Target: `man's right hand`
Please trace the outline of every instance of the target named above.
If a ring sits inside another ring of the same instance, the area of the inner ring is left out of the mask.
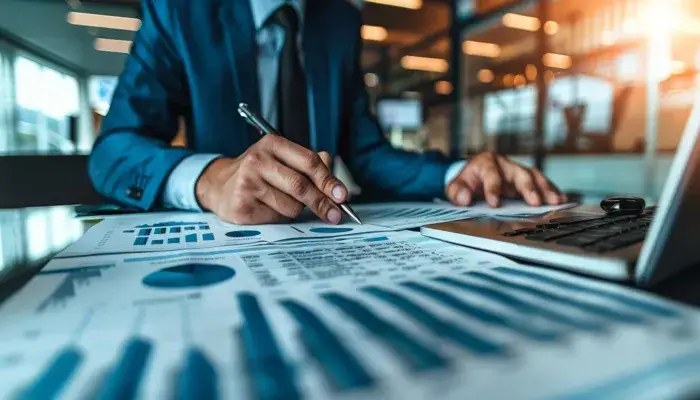
[[[280,136],[266,135],[237,159],[221,158],[211,163],[203,172],[196,184],[196,197],[202,207],[213,212],[224,221],[240,224],[260,224],[281,222],[298,217],[305,206],[322,219],[336,225],[341,219],[341,212],[338,205],[346,200],[348,192],[345,186],[333,176],[329,169],[331,158],[327,152],[317,153],[296,144]]]

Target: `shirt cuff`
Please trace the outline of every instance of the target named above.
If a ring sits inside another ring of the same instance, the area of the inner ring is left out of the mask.
[[[196,185],[199,178],[208,165],[216,159],[222,156],[218,154],[194,154],[183,159],[172,171],[167,180],[163,193],[163,203],[165,207],[184,210],[199,211],[203,211],[196,198]]]
[[[466,159],[461,161],[458,161],[451,164],[448,168],[444,178],[445,186],[449,185],[459,174],[466,164],[467,163]]]

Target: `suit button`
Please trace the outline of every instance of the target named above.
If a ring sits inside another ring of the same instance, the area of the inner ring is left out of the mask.
[[[132,186],[128,188],[126,192],[127,196],[135,200],[141,200],[141,199],[143,195],[143,189],[140,187],[136,186]]]

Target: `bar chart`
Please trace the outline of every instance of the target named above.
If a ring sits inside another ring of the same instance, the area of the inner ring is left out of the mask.
[[[168,247],[168,245],[179,245],[182,243],[188,243],[193,244],[203,242],[211,242],[216,239],[215,234],[211,232],[211,228],[208,222],[190,222],[170,221],[148,225],[144,224],[138,226],[134,229],[127,229],[122,231],[123,234],[136,235],[133,241],[133,246],[149,248],[158,247]]]

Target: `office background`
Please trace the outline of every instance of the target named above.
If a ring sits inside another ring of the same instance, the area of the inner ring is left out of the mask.
[[[700,3],[692,0],[515,0],[375,0],[354,2],[363,9],[365,49],[362,60],[374,106],[389,139],[396,145],[418,151],[430,148],[467,157],[485,149],[507,154],[524,163],[540,166],[562,189],[577,191],[590,200],[618,193],[642,195],[652,200],[659,195],[689,111],[700,58]],[[54,203],[100,200],[87,188],[83,165],[99,130],[101,117],[108,110],[111,94],[140,21],[139,0],[1,0],[0,5],[0,179],[3,183],[0,208],[47,198],[40,193],[44,187]],[[12,241],[0,235],[2,253],[34,251],[40,253],[51,247],[52,231],[65,225],[70,215],[38,215],[27,222],[42,227],[46,237],[34,238],[33,249],[8,249]],[[173,145],[186,145],[182,131]]]

